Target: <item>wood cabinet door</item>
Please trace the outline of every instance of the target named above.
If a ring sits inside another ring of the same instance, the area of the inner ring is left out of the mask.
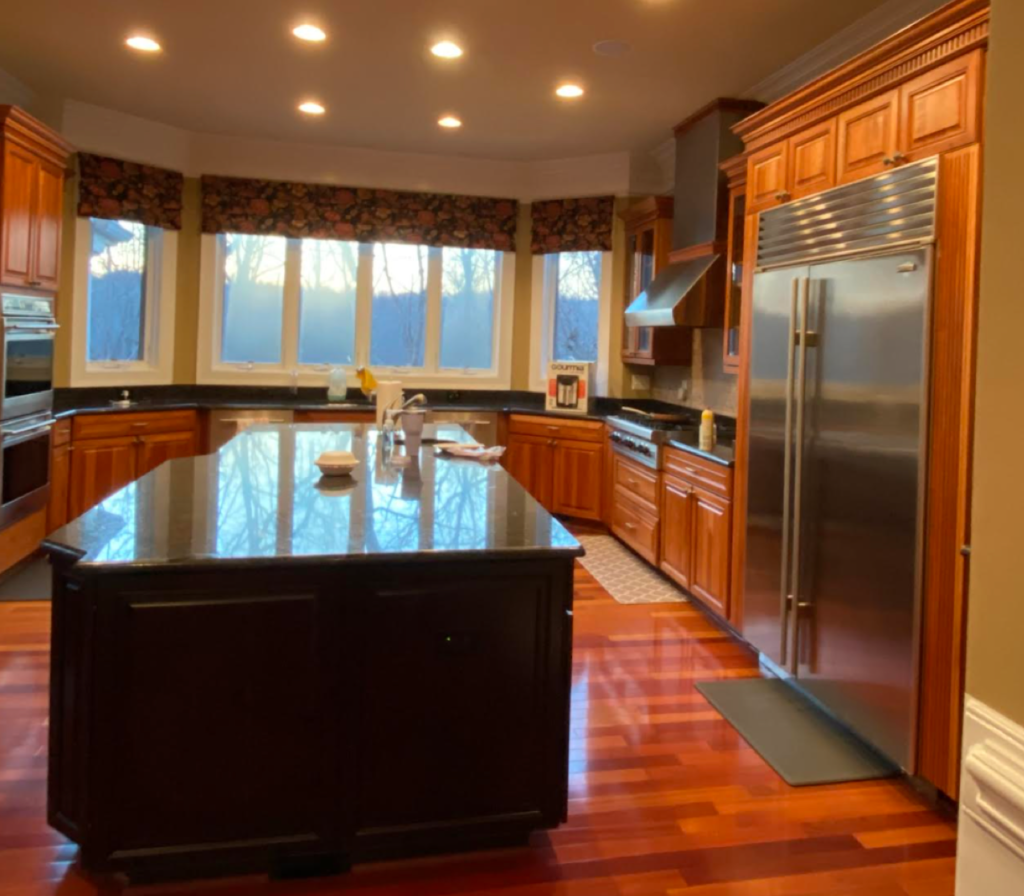
[[[51,532],[65,525],[68,519],[70,464],[71,453],[69,445],[65,444],[52,449],[51,458],[50,493],[47,514],[47,532]]]
[[[794,199],[814,194],[834,187],[836,183],[836,143],[837,121],[833,119],[824,124],[811,128],[791,138],[789,142],[790,170],[788,181],[790,191]]]
[[[662,525],[661,569],[681,586],[690,589],[692,580],[694,498],[692,487],[681,481],[666,477],[663,483],[661,519]]]
[[[195,432],[183,432],[181,433],[161,433],[139,436],[138,441],[136,468],[136,476],[140,477],[151,471],[167,460],[195,456]]]
[[[173,844],[208,844],[212,850],[224,849],[226,840],[281,842],[293,837],[321,850],[329,812],[340,814],[332,761],[342,752],[335,738],[340,687],[328,677],[340,640],[329,610],[297,584],[292,593],[264,594],[257,573],[234,588],[190,588],[187,602],[171,599],[158,588],[160,576],[151,577],[151,591],[137,589],[105,601],[103,624],[108,631],[96,672],[107,712],[95,729],[95,748],[102,756],[97,774],[107,805],[105,841],[116,850],[148,850]]]
[[[778,205],[789,198],[787,181],[789,162],[789,145],[786,140],[752,154],[748,161],[747,204],[747,214],[755,213]]]
[[[39,163],[37,171],[37,185],[32,248],[32,285],[49,290],[57,290],[59,283],[59,270],[63,209],[63,195],[64,173],[60,167],[44,159]]]
[[[69,519],[74,519],[112,493],[133,481],[136,477],[137,442],[135,437],[126,436],[117,438],[88,440],[77,442],[72,446],[69,506]]]
[[[981,51],[979,50],[933,69],[903,85],[900,89],[900,149],[909,162],[962,146],[977,142],[979,133],[981,65]]]
[[[599,520],[602,515],[602,496],[603,466],[605,450],[603,443],[563,440],[557,440],[553,449],[552,509],[556,513],[584,519]]]
[[[899,90],[892,90],[844,112],[838,116],[838,160],[837,183],[842,184],[854,181],[888,170],[898,149]]]
[[[554,440],[548,437],[511,434],[509,438],[505,458],[505,466],[510,475],[545,508],[550,510],[552,505],[553,460],[552,456]]]
[[[698,489],[693,490],[693,535],[692,576],[690,590],[723,618],[728,617],[729,572],[731,536],[731,502]]]
[[[34,228],[33,211],[36,204],[38,161],[29,151],[7,142],[3,151],[2,202],[0,209],[0,223],[2,227],[2,246],[0,250],[0,283],[12,286],[29,286],[32,279],[33,233]]]

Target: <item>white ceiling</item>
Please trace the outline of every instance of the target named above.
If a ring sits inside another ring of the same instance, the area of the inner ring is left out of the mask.
[[[194,131],[378,149],[516,160],[551,159],[650,147],[669,136],[673,124],[714,97],[739,94],[881,4],[880,0],[382,0],[32,0],[6,3],[0,35],[0,66],[39,93],[84,101]],[[162,42],[165,52],[151,58],[125,49],[123,39],[134,30],[150,33]],[[444,63],[430,56],[428,46],[438,37],[455,37],[467,51],[461,60]],[[305,45],[290,36],[290,28],[302,20],[316,21],[329,32],[326,44]],[[570,103],[553,97],[553,87],[562,79],[577,79],[588,88],[584,99]],[[606,38],[629,42],[633,50],[617,59],[594,55],[591,45]],[[328,114],[315,120],[300,115],[294,108],[305,97],[325,103]],[[464,128],[450,133],[437,127],[436,119],[449,111],[462,117]]]

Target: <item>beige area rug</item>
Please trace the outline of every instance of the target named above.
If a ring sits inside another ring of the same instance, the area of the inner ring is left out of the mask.
[[[661,574],[612,536],[602,535],[580,535],[577,540],[586,548],[586,555],[579,560],[583,565],[617,602],[625,604],[683,602],[688,600],[687,595]]]

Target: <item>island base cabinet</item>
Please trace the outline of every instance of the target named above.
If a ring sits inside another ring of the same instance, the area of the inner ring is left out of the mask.
[[[310,867],[337,871],[356,861],[522,841],[531,830],[559,825],[567,813],[572,558],[375,564],[234,567],[224,570],[94,573],[55,555],[48,808],[49,823],[81,846],[81,864],[86,871],[124,873],[134,881]]]

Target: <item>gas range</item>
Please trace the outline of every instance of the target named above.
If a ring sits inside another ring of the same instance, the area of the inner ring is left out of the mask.
[[[620,413],[607,418],[606,422],[612,429],[609,437],[613,449],[626,457],[655,470],[661,470],[664,446],[667,442],[677,439],[684,439],[696,432],[698,425],[695,421],[682,417],[666,420],[661,420],[641,414]]]

